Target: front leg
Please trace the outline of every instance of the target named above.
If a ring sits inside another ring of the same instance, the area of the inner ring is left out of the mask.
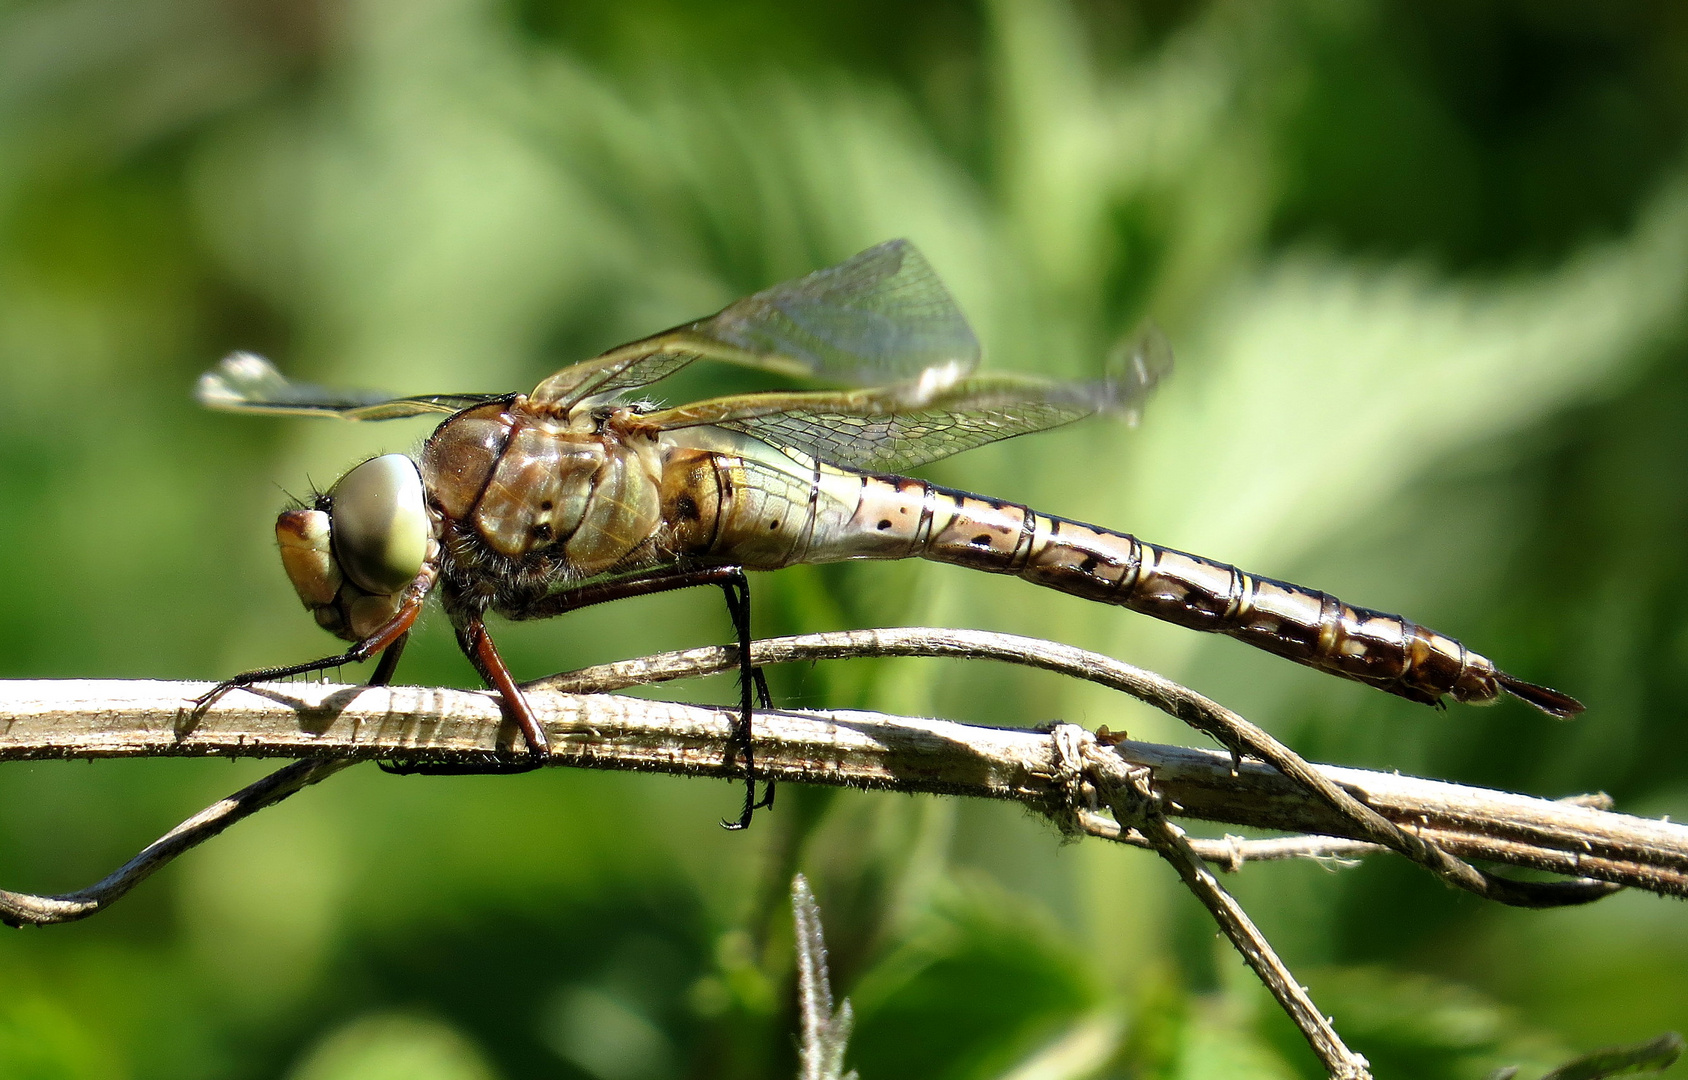
[[[385,686],[390,684],[409,637],[408,631],[394,640],[383,652],[375,670],[366,685],[375,686]]]
[[[345,653],[304,663],[252,670],[235,676],[218,684],[195,700],[196,708],[201,711],[231,690],[248,688],[257,683],[277,680],[334,669],[349,663],[362,663],[379,652],[383,656],[368,685],[384,685],[390,681],[411,629],[419,615],[423,601],[422,593],[407,598],[392,618],[369,636],[359,641]]]

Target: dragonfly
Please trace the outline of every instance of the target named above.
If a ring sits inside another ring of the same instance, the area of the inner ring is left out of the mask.
[[[926,259],[907,240],[891,240],[833,266],[740,299],[715,314],[618,347],[557,371],[529,393],[393,396],[294,383],[253,353],[235,353],[201,376],[195,396],[208,407],[247,413],[336,417],[364,421],[448,413],[414,457],[389,453],[356,465],[328,490],[279,514],[276,528],[284,569],[316,623],[353,645],[331,658],[243,673],[211,693],[381,657],[371,682],[386,683],[429,594],[437,591],[465,656],[505,703],[533,755],[544,755],[549,739],[486,629],[488,612],[513,620],[545,618],[614,599],[703,585],[722,588],[739,637],[740,699],[735,735],[747,786],[738,828],[773,797],[771,782],[759,801],[750,741],[749,593],[744,572],[846,560],[922,558],[1005,575],[1198,630],[1223,634],[1293,661],[1418,702],[1492,703],[1504,692],[1560,718],[1583,710],[1573,697],[1511,676],[1459,641],[1406,619],[1119,532],[900,474],[952,454],[1102,413],[1135,419],[1148,395],[1171,370],[1171,351],[1159,331],[1147,331],[1097,379],[1064,380],[978,372],[981,348],[961,309]],[[663,408],[636,396],[650,385],[703,358],[843,387],[752,391]]]

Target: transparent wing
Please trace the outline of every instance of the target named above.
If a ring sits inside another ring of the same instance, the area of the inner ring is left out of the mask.
[[[1109,409],[1132,425],[1140,419],[1142,405],[1156,386],[1172,373],[1174,366],[1174,355],[1169,341],[1156,323],[1146,320],[1130,334],[1122,338],[1111,351],[1105,366],[1104,383],[1111,388],[1116,404]]]
[[[717,314],[623,346],[562,371],[541,383],[531,398],[563,409],[585,398],[603,396],[653,383],[695,360],[705,358],[852,385],[870,385],[904,381],[936,369],[956,378],[973,370],[979,359],[979,344],[950,293],[917,248],[901,238],[870,248],[845,262],[740,299]]]
[[[833,392],[772,392],[723,397],[644,415],[640,422],[669,432],[706,425],[743,433],[778,448],[791,449],[838,466],[873,472],[905,470],[995,441],[1060,426],[1100,412],[1135,420],[1147,395],[1170,368],[1171,353],[1159,331],[1149,327],[1104,379],[1084,382],[1054,382],[1010,376],[982,376],[945,381],[929,378],[882,388]]]
[[[510,394],[458,394],[397,397],[374,391],[336,390],[288,380],[267,360],[253,353],[235,352],[224,358],[213,368],[201,375],[195,387],[195,397],[203,406],[224,411],[278,415],[331,416],[355,420],[384,420],[434,413],[453,413],[480,403],[507,398]]]

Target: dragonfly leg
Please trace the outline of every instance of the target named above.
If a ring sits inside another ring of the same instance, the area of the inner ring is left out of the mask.
[[[220,683],[194,701],[197,707],[202,710],[233,689],[246,688],[261,682],[273,681],[333,669],[352,663],[363,663],[378,652],[383,654],[369,685],[383,685],[390,680],[410,631],[421,609],[422,598],[418,597],[412,602],[408,600],[386,624],[342,654],[299,664],[257,669],[242,673]]]
[[[746,577],[742,567],[729,565],[662,569],[639,573],[541,595],[512,606],[498,608],[499,613],[517,621],[548,618],[607,602],[701,586],[722,586],[733,583],[745,586]]]
[[[514,762],[485,762],[454,764],[432,763],[400,764],[383,761],[377,763],[381,771],[396,775],[497,775],[530,772],[544,766],[544,754],[549,748],[548,739],[533,713],[527,700],[494,647],[482,621],[475,619],[466,623],[458,632],[459,644],[486,682],[499,691],[530,745],[530,760]]]
[[[409,632],[407,631],[394,640],[382,653],[376,668],[366,684],[372,686],[384,686],[390,683],[408,640]]]
[[[738,639],[740,708],[734,738],[744,755],[746,794],[740,817],[736,822],[723,821],[722,826],[732,831],[747,828],[756,809],[772,808],[776,791],[775,781],[767,780],[761,801],[757,799],[752,726],[752,694],[754,688],[764,709],[771,707],[771,698],[762,671],[751,665],[751,613],[748,581],[741,568],[736,568],[736,577],[720,582]]]
[[[498,653],[482,620],[475,616],[459,628],[457,634],[461,648],[490,686],[497,690],[512,714],[528,743],[530,751],[537,759],[549,751],[549,740],[534,714],[525,695]]]
[[[751,664],[749,580],[741,566],[671,568],[639,574],[540,596],[528,602],[498,609],[512,620],[545,618],[611,601],[699,586],[713,586],[722,588],[738,642],[740,685],[740,703],[732,737],[745,762],[746,798],[738,820],[721,822],[725,828],[735,830],[747,827],[756,809],[772,808],[775,788],[770,780],[758,800],[752,741],[752,719],[755,700],[764,708],[771,708],[771,697],[764,674]]]

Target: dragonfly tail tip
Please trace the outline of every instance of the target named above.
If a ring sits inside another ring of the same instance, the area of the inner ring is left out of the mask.
[[[1515,678],[1504,673],[1497,673],[1498,682],[1505,691],[1558,719],[1570,719],[1584,711],[1585,706],[1578,700],[1555,690]]]

